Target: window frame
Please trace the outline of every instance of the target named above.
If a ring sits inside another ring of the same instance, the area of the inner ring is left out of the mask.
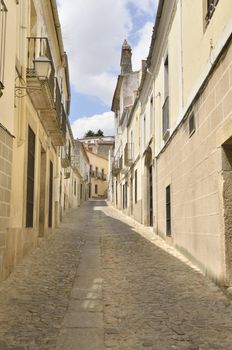
[[[28,146],[27,153],[27,174],[26,179],[27,183],[26,196],[26,228],[33,228],[34,224],[34,211],[35,183],[35,171],[36,149],[36,135],[30,125],[28,125],[27,148]]]
[[[135,169],[134,176],[134,186],[135,194],[134,192],[135,196],[134,194],[135,204],[136,204],[138,199],[137,197],[138,193],[137,188],[138,183],[137,174],[137,169]]]
[[[171,185],[168,185],[166,188],[166,202],[165,200],[166,206],[166,234],[167,236],[171,236],[172,235],[171,230]]]
[[[195,133],[196,129],[196,125],[195,114],[193,110],[189,115],[188,120],[189,138],[190,137]]]

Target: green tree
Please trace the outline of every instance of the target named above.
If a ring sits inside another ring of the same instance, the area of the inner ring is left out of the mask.
[[[100,129],[99,129],[96,134],[96,136],[104,136],[104,134],[102,130]]]
[[[104,134],[102,130],[100,129],[96,132],[98,133],[93,132],[92,130],[88,130],[86,133],[84,137],[99,137],[104,136]]]
[[[95,134],[92,130],[88,130],[90,131],[87,131],[84,137],[94,137],[95,135]]]

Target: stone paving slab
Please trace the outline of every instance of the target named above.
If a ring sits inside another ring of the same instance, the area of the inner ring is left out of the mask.
[[[82,300],[78,299],[71,299],[68,310],[71,312],[72,311],[78,311],[83,312],[81,311],[94,312],[102,312],[103,310],[103,305],[102,300],[97,299],[91,300],[87,299]]]
[[[99,329],[66,329],[62,330],[61,335],[58,341],[56,350],[105,350],[104,343],[104,337],[103,330]]]
[[[64,319],[63,326],[65,328],[99,328],[103,329],[103,313],[101,312],[89,312],[86,310],[81,311],[77,311],[69,309]]]

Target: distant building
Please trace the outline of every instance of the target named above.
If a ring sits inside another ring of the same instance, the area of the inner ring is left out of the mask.
[[[89,159],[90,165],[89,179],[90,183],[89,188],[89,198],[108,198],[108,185],[109,163],[109,154],[112,153],[114,146],[114,136],[102,136],[100,137],[88,137],[78,140],[82,144],[86,151]]]
[[[110,150],[113,148],[114,144],[114,136],[102,136],[100,137],[88,137],[80,139],[79,140],[84,146],[86,149],[107,159],[108,159],[109,151]]]
[[[107,194],[108,184],[107,180],[108,178],[108,159],[100,155],[87,150],[86,151],[86,152],[88,156],[90,164],[90,169],[89,174],[90,178],[89,197],[92,198],[107,198]]]

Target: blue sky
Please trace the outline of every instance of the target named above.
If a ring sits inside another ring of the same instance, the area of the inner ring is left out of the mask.
[[[110,111],[111,103],[116,82],[117,76],[120,72],[120,62],[121,46],[125,38],[128,40],[132,47],[133,57],[133,69],[136,70],[140,68],[141,60],[146,58],[148,53],[154,22],[157,4],[157,0],[67,0],[59,0],[58,5],[65,49],[68,53],[70,70],[71,89],[72,97],[70,119],[75,137],[82,137],[88,129],[98,130],[101,127],[106,135],[113,135],[113,115]]]

